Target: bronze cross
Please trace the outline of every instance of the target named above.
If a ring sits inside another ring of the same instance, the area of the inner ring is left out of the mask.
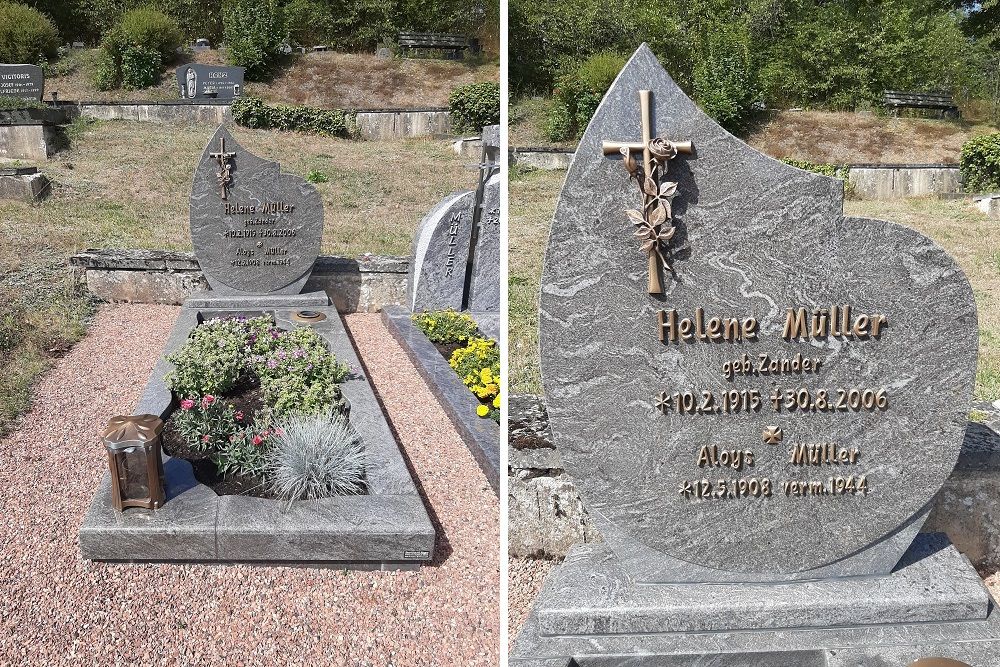
[[[603,154],[608,155],[629,153],[643,151],[643,161],[644,177],[651,177],[654,173],[653,157],[650,145],[653,140],[652,133],[651,108],[650,102],[651,90],[639,90],[641,117],[641,142],[626,142],[604,141],[602,145]],[[653,247],[648,251],[649,273],[648,293],[653,294],[663,294],[663,289],[659,274],[657,249]],[[664,141],[672,148],[673,154],[670,159],[681,153],[689,155],[693,153],[693,146],[691,141],[679,142]],[[649,203],[649,197],[644,192],[643,197],[644,211]],[[666,169],[664,164],[664,174]]]
[[[219,167],[219,171],[217,176],[220,186],[222,200],[227,200],[228,196],[228,186],[232,181],[230,160],[235,157],[236,152],[225,152],[225,141],[224,137],[220,137],[220,145],[219,152],[210,153],[210,158],[216,159]]]

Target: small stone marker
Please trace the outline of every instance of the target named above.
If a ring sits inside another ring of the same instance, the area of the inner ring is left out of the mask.
[[[943,537],[917,536],[932,501],[956,464],[965,433],[977,362],[977,312],[971,286],[957,263],[932,241],[912,229],[885,221],[843,217],[843,182],[793,168],[758,152],[723,130],[686,96],[643,44],[619,74],[581,140],[561,192],[550,233],[541,286],[539,325],[542,379],[555,443],[604,542],[577,546],[549,576],[513,653],[512,665],[571,655],[583,664],[590,655],[675,657],[661,664],[695,664],[694,656],[728,656],[718,664],[817,665],[908,664],[897,647],[907,646],[909,659],[948,654],[941,649],[969,640],[955,656],[976,655],[971,664],[999,664],[1000,626],[976,571]]]
[[[473,221],[475,194],[472,190],[451,194],[440,202],[424,217],[416,233],[410,264],[408,280],[407,304],[413,312],[452,308],[456,310],[462,310]]]
[[[186,99],[212,98],[221,99],[232,99],[242,94],[244,83],[245,68],[241,67],[215,66],[192,63],[176,68],[176,78],[181,98]]]
[[[277,163],[261,159],[240,146],[224,126],[220,126],[206,148],[195,173],[190,202],[191,233],[195,254],[212,290],[220,294],[247,295],[278,294],[298,294],[310,275],[321,246],[323,223],[322,200],[313,185],[296,176],[282,173]]]
[[[41,100],[43,95],[44,77],[41,67],[28,64],[0,64],[0,96],[27,99]]]

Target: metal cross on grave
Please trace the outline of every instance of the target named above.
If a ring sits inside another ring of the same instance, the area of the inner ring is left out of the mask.
[[[225,138],[220,136],[220,144],[218,152],[210,153],[209,156],[217,161],[219,168],[217,176],[220,187],[222,200],[227,200],[228,196],[228,186],[232,182],[230,161],[235,157],[236,152],[226,152],[225,147]]]
[[[604,155],[621,154],[631,177],[636,179],[642,192],[643,205],[641,209],[626,212],[638,228],[637,234],[643,241],[642,249],[648,253],[649,282],[647,291],[651,294],[663,294],[663,287],[660,278],[660,264],[669,269],[660,247],[673,236],[670,201],[676,190],[676,183],[660,183],[661,179],[666,175],[666,162],[681,153],[689,155],[693,153],[692,141],[674,142],[662,137],[654,139],[651,117],[651,90],[639,90],[641,116],[641,142],[603,141],[602,148]],[[640,151],[644,154],[641,175],[631,153]]]

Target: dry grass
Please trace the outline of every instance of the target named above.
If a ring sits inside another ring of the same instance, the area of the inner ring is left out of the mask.
[[[329,108],[398,108],[447,107],[450,90],[461,85],[500,78],[498,64],[426,59],[405,59],[379,60],[374,55],[321,52],[293,56],[269,83],[247,83],[247,91],[274,103],[293,103]],[[169,66],[162,74],[158,86],[138,91],[97,91],[90,80],[98,50],[73,50],[60,66],[72,70],[63,76],[46,79],[46,93],[56,90],[62,100],[114,101],[119,100],[175,100],[179,98],[174,71],[180,62]],[[211,64],[225,64],[222,51],[212,50],[195,53],[190,61]]]
[[[576,141],[553,142],[546,137],[544,127],[552,99],[548,97],[533,97],[521,99],[509,106],[509,145],[513,147],[530,147],[549,146],[563,148],[575,148]]]
[[[848,201],[845,205],[845,214],[889,220],[915,228],[936,241],[955,258],[967,275],[973,288],[979,312],[979,360],[975,396],[977,400],[992,401],[1000,398],[1000,221],[989,219],[967,201],[918,198],[892,201]],[[509,331],[511,392],[541,392],[538,358],[537,302],[543,257],[551,221],[565,171],[514,175],[510,184],[510,276]]]
[[[198,125],[184,127],[116,121],[87,124],[78,122],[71,128],[72,147],[45,165],[45,171],[54,182],[52,196],[38,205],[0,200],[0,357],[0,430],[28,404],[30,384],[66,346],[82,337],[92,306],[88,298],[73,291],[65,264],[71,254],[89,247],[191,249],[187,203],[194,168],[215,127]],[[324,253],[353,256],[368,252],[380,254],[408,254],[416,225],[437,201],[452,191],[475,188],[476,176],[444,141],[418,140],[387,142],[356,142],[290,133],[239,128],[234,131],[241,144],[258,155],[281,162],[284,171],[304,176],[311,170],[323,171],[330,181],[316,185],[324,201]]]
[[[820,163],[846,164],[855,163],[958,163],[961,145],[968,139],[997,129],[983,123],[970,123],[964,121],[884,117],[845,112],[785,111],[776,113],[745,139],[749,144],[773,157],[782,158],[788,157]]]

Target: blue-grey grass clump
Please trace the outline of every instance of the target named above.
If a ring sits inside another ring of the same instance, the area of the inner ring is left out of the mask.
[[[331,421],[329,417],[297,415],[288,417],[276,424],[266,465],[266,475],[272,491],[278,498],[290,502],[295,500],[324,498],[341,495],[352,495],[365,493],[365,457],[363,441],[353,431],[346,420],[338,418]]]

